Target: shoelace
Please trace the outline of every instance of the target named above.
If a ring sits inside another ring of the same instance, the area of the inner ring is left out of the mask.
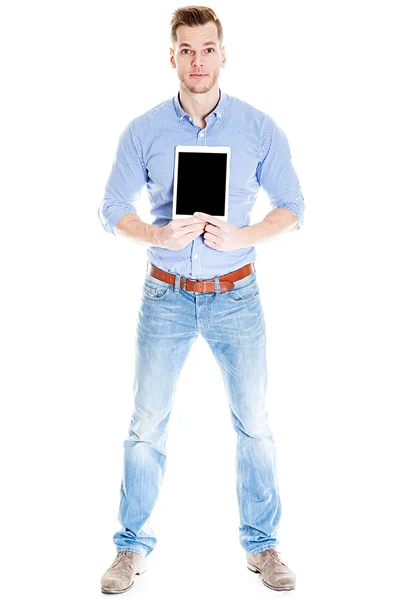
[[[268,549],[268,553],[276,558],[282,565],[286,566],[286,564],[282,562],[282,561],[279,556],[280,553],[275,549],[274,548],[272,549]]]
[[[122,559],[123,556],[129,557],[128,556],[132,554],[132,552],[128,551],[121,551],[120,550],[119,555]]]
[[[116,567],[122,559],[127,558],[129,558],[129,554],[133,554],[131,552],[127,551],[119,551],[117,557],[114,562],[116,563],[112,566]],[[128,565],[132,568],[131,562],[129,561]]]

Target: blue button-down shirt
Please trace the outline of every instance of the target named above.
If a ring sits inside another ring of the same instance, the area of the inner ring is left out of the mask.
[[[176,145],[227,146],[231,147],[230,177],[228,207],[228,221],[239,228],[250,224],[250,216],[260,185],[266,191],[273,208],[282,207],[289,209],[298,219],[298,228],[303,224],[304,202],[298,178],[293,166],[287,138],[271,117],[241,100],[224,92],[219,87],[220,95],[219,102],[213,111],[205,117],[206,127],[202,130],[183,109],[179,100],[179,93],[131,121],[120,135],[115,158],[105,189],[104,198],[98,210],[99,217],[106,231],[117,235],[117,223],[126,213],[137,213],[136,206],[143,186],[147,186],[154,226],[163,226],[172,220],[174,161]],[[154,246],[147,246],[147,259],[163,270],[191,278],[208,279],[231,272],[256,259],[255,246],[225,252],[211,248],[204,242],[203,233],[181,250],[172,250]],[[207,187],[207,173],[201,175],[206,194]]]

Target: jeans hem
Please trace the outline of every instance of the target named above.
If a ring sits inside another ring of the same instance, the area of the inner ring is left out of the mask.
[[[245,550],[250,554],[256,554],[263,551],[267,549],[275,548],[277,547],[276,544],[271,546],[269,543],[267,544],[265,544],[259,548],[250,552],[249,550]]]
[[[148,554],[143,548],[141,548],[130,546],[116,546],[117,552],[126,551],[131,551],[141,555],[141,556],[145,558]]]

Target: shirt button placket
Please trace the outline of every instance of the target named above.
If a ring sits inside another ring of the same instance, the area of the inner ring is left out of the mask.
[[[192,276],[199,279],[199,254],[197,253],[192,254],[192,258],[195,263],[192,262]],[[204,131],[200,127],[199,129],[197,141],[197,145],[201,146],[205,146],[205,136]],[[192,242],[193,248],[197,250],[197,248],[200,243],[197,238]],[[190,116],[189,119],[194,127],[193,121]]]

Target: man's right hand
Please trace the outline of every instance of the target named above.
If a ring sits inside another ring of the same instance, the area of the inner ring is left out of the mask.
[[[171,220],[166,226],[157,227],[155,235],[156,242],[156,246],[172,250],[179,250],[185,247],[203,232],[206,225],[205,221],[193,216],[194,217],[182,218]]]

